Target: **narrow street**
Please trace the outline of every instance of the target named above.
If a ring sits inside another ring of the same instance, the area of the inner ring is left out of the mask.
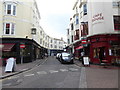
[[[3,80],[2,83],[2,87],[5,88],[80,88],[81,86],[81,82],[82,80],[82,83],[85,84],[86,84],[83,80],[84,80],[86,79],[81,80],[81,77],[81,76],[85,76],[83,75],[81,75],[81,71],[81,67],[79,67],[74,64],[62,64],[54,57],[51,57],[47,58],[45,62],[42,64],[38,66],[37,66],[31,70],[28,71],[14,76],[8,78]],[[87,87],[85,86],[87,85],[82,85],[82,87]],[[84,74],[83,71],[82,74]]]

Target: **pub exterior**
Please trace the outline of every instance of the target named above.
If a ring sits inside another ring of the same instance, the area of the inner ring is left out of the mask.
[[[74,3],[73,9],[74,13],[71,19],[70,20],[69,30],[67,33],[68,41],[70,42],[72,36],[70,36],[72,31],[75,31],[74,32],[74,36],[73,40],[75,40],[67,45],[68,49],[72,44],[73,53],[76,59],[81,60],[81,58],[85,56],[89,57],[90,63],[96,64],[100,64],[106,61],[106,63],[118,65],[120,64],[120,12],[119,14],[120,9],[119,4],[119,0],[117,1],[111,0],[109,1],[105,0],[104,2],[102,1],[84,0],[78,1],[80,0],[76,0],[75,5]],[[75,29],[73,30],[71,29],[72,26]]]

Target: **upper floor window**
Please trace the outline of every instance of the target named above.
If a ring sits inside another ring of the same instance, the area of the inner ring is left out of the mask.
[[[84,15],[87,15],[87,4],[84,4],[83,7]]]
[[[74,41],[73,36],[72,34],[71,39],[72,43]]]
[[[67,29],[67,33],[69,36],[69,29]]]
[[[15,31],[15,24],[13,23],[4,23],[4,35],[14,35]]]
[[[6,4],[5,7],[5,11],[6,15],[14,15],[15,17],[16,13],[16,5],[14,4]]]
[[[74,30],[74,26],[72,22],[71,26],[71,30]]]
[[[114,28],[116,31],[120,31],[120,16],[114,16]]]
[[[79,18],[80,17],[76,16],[76,24],[79,24]]]
[[[120,2],[115,1],[111,4],[113,4],[113,7],[120,7]]]
[[[70,44],[70,40],[68,39],[67,38],[67,43]]]

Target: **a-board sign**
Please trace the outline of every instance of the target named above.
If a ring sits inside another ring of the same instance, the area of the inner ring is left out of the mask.
[[[11,72],[15,69],[16,63],[15,62],[15,58],[11,57],[12,58],[7,59],[7,63],[5,68],[5,72]]]
[[[84,65],[89,65],[89,57],[83,57]]]

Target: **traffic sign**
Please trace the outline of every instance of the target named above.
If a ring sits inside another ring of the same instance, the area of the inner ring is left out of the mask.
[[[25,44],[21,44],[20,47],[21,48],[25,48]]]

